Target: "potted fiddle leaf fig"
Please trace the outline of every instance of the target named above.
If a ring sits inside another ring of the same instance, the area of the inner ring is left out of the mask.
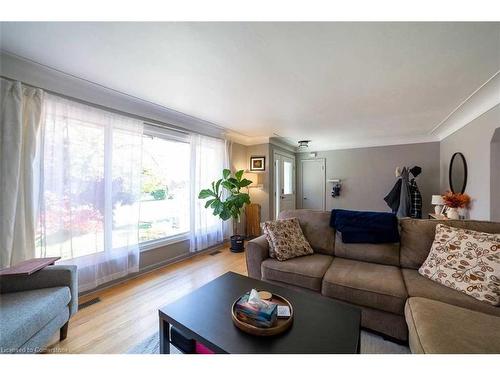
[[[201,190],[198,197],[200,199],[208,199],[205,204],[205,208],[212,208],[214,216],[218,216],[223,221],[233,218],[233,236],[231,236],[231,246],[230,248],[232,252],[242,252],[244,249],[244,236],[237,234],[237,225],[240,221],[242,210],[245,204],[250,204],[250,197],[248,193],[248,187],[253,181],[243,178],[244,170],[239,170],[232,175],[230,169],[224,169],[222,173],[223,177],[217,181],[212,182],[212,188]],[[246,192],[241,191],[243,188],[247,188]]]

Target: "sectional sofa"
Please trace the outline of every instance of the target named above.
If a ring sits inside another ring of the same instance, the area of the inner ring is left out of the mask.
[[[303,210],[293,210],[280,213],[280,219],[297,217],[304,234],[314,250],[315,254],[282,261],[269,258],[268,242],[263,235],[248,242],[246,259],[249,276],[296,289],[317,293],[360,307],[362,311],[362,327],[400,341],[408,341],[412,353],[500,353],[500,308],[434,282],[420,275],[417,270],[426,259],[434,239],[435,228],[438,223],[490,233],[500,233],[500,223],[477,221],[400,219],[400,244],[346,244],[342,242],[341,235],[329,226],[330,213],[325,211]]]
[[[47,267],[28,276],[6,276],[0,277],[0,354],[21,353],[31,354],[43,351],[53,336],[59,331],[61,341],[66,338],[70,316],[75,314],[78,308],[78,288],[77,267],[69,265],[55,265]]]

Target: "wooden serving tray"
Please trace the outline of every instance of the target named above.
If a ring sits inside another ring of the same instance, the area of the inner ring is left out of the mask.
[[[287,299],[274,293],[270,301],[279,305],[286,306],[290,307],[290,317],[284,318],[278,318],[274,326],[268,328],[264,328],[256,327],[252,325],[242,321],[238,319],[235,313],[235,306],[239,298],[234,302],[231,308],[232,319],[236,327],[249,334],[260,336],[272,336],[280,334],[284,332],[289,329],[293,322],[294,313],[292,305]]]
[[[49,257],[47,258],[36,258],[24,261],[17,264],[11,267],[0,270],[0,276],[28,276],[50,265],[53,265],[61,257]]]

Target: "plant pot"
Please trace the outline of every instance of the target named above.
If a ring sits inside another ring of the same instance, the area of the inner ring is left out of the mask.
[[[234,235],[230,237],[231,245],[230,250],[235,253],[239,253],[244,251],[244,237],[240,235]]]
[[[457,220],[459,219],[459,215],[458,210],[457,208],[449,208],[447,212],[447,217],[450,219]]]

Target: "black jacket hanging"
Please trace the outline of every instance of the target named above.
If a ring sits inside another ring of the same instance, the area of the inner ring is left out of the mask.
[[[394,186],[391,190],[384,198],[384,200],[388,205],[391,209],[393,213],[397,213],[397,212],[399,208],[401,187],[402,181],[399,177]]]

